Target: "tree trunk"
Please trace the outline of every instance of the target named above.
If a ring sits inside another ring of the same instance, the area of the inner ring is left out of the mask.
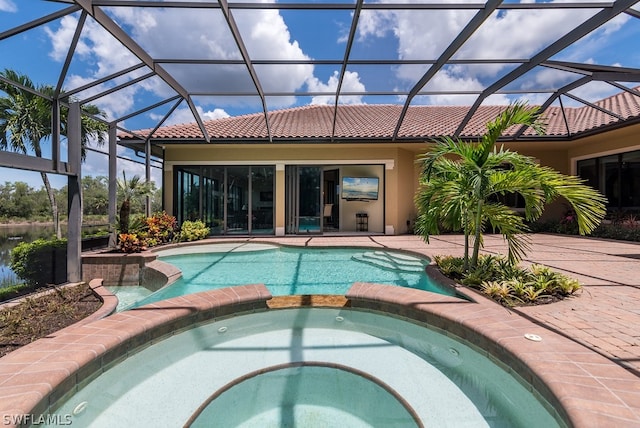
[[[469,272],[469,232],[470,234],[469,227],[469,220],[466,211],[463,215],[464,233],[464,251],[463,268],[464,272]]]
[[[122,202],[119,214],[119,229],[120,229],[119,233],[127,234],[129,230],[130,205],[130,200],[126,199]]]
[[[55,235],[58,240],[62,238],[61,228],[59,218],[59,214],[57,204],[55,199],[55,195],[51,187],[47,174],[40,172],[46,192],[48,196],[51,208],[54,227]]]
[[[474,269],[477,267],[479,255],[479,252],[482,228],[482,213],[483,201],[481,198],[478,202],[475,224],[476,230],[475,228],[474,248],[471,263],[471,268]]]

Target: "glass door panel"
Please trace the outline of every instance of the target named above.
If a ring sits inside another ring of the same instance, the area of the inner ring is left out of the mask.
[[[620,204],[620,192],[619,155],[610,155],[612,156],[601,157],[600,162],[599,176],[601,181],[600,186],[601,192],[608,198],[608,206],[611,208],[619,208]]]
[[[322,222],[321,199],[322,169],[318,167],[294,166],[286,166],[285,173],[285,221],[287,234],[306,233],[320,233]]]
[[[299,186],[298,199],[299,197],[298,212],[298,233],[317,233],[321,232],[321,222],[322,218],[321,205],[321,185],[322,169],[318,167],[299,167],[299,175],[298,173]]]
[[[274,167],[267,167],[253,166],[251,169],[251,205],[252,209],[251,224],[251,229],[252,233],[261,234],[270,234],[274,232]]]
[[[215,235],[224,233],[224,167],[207,167],[204,169],[203,186],[203,220],[210,229],[210,234]]]
[[[250,204],[249,173],[249,167],[227,167],[227,233],[232,234],[240,233],[245,234],[249,232],[249,216],[248,218]]]
[[[177,220],[181,223],[188,220],[196,220],[200,218],[200,167],[183,168],[178,171],[177,178],[177,188],[178,192],[177,205]]]
[[[289,165],[288,164],[285,168],[285,234],[293,234],[297,233],[298,227],[298,218],[297,214],[298,210],[298,167]]]
[[[626,209],[637,210],[640,206],[640,151],[634,151],[622,154],[621,175],[622,175],[621,186],[621,208]]]

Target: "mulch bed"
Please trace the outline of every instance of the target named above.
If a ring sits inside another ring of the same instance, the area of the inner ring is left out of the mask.
[[[21,303],[12,306],[6,305],[0,311],[0,358],[12,351],[43,337],[47,336],[82,319],[91,314],[101,307],[102,302],[86,283],[71,287],[52,287],[46,294],[35,297],[26,297]]]

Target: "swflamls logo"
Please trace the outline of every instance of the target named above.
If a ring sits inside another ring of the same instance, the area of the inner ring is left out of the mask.
[[[2,421],[4,425],[14,425],[18,426],[23,425],[29,425],[34,426],[41,425],[64,426],[71,425],[73,422],[71,414],[49,414],[45,415],[25,414],[18,414],[16,415],[4,415]]]

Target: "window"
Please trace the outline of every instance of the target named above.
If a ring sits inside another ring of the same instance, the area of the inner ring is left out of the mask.
[[[577,173],[587,184],[600,191],[608,200],[608,208],[616,210],[640,210],[640,150],[577,161]]]

